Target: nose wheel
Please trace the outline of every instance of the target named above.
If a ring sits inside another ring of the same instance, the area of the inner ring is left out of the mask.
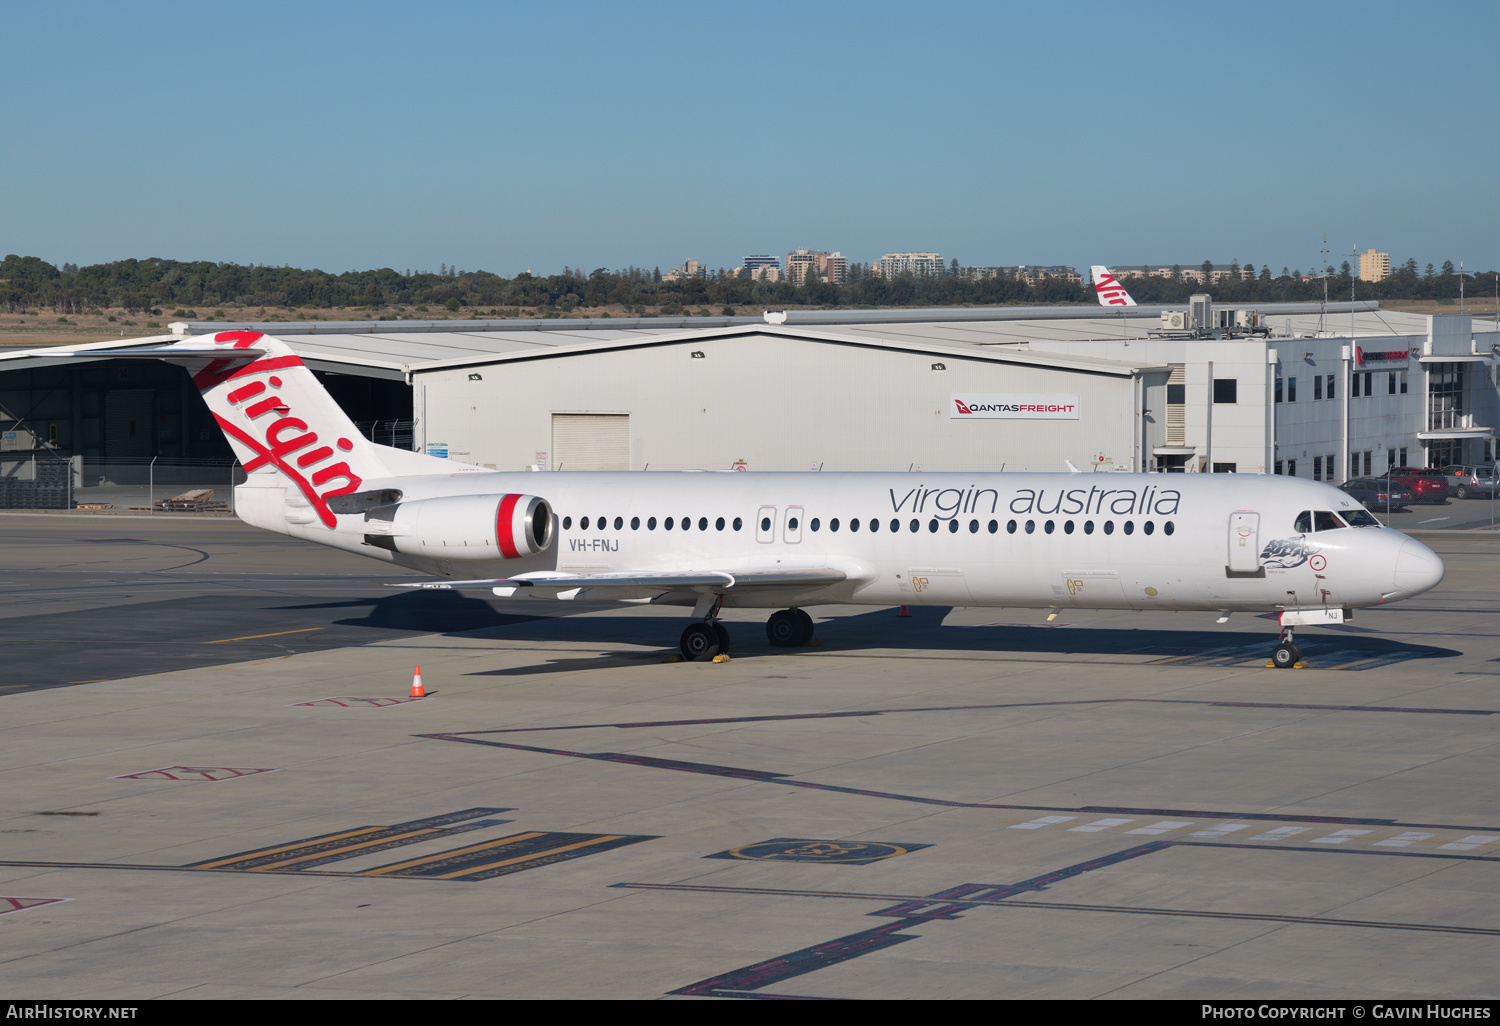
[[[1302,651],[1293,639],[1292,633],[1289,629],[1284,631],[1279,642],[1272,650],[1271,661],[1274,667],[1280,669],[1294,668],[1303,658]]]
[[[804,646],[812,639],[814,632],[813,619],[802,609],[787,609],[775,613],[767,620],[766,629],[768,640],[772,646],[788,648]]]

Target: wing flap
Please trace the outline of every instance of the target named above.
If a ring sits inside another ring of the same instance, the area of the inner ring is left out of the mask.
[[[613,573],[578,575],[555,573],[535,573],[509,578],[456,581],[431,581],[409,584],[392,584],[391,587],[439,590],[471,588],[490,588],[504,597],[529,593],[554,593],[579,589],[664,592],[682,589],[702,589],[706,591],[768,587],[825,586],[843,582],[848,576],[845,572],[832,568],[736,571],[707,571],[691,573],[663,571],[632,571]]]

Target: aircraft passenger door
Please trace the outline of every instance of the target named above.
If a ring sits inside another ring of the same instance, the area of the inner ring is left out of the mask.
[[[756,530],[757,542],[768,543],[775,541],[775,534],[778,508],[774,506],[761,506],[757,515]]]
[[[1228,557],[1227,568],[1230,572],[1245,573],[1254,573],[1260,569],[1259,557],[1258,530],[1259,514],[1254,512],[1236,511],[1230,516],[1228,538]]]
[[[794,544],[800,542],[802,534],[802,528],[804,517],[804,508],[800,506],[792,506],[786,508],[783,536],[785,542]]]

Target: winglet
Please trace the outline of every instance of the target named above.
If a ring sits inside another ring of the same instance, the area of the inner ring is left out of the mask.
[[[1092,265],[1091,272],[1099,303],[1103,306],[1117,306],[1132,307],[1138,305],[1107,267],[1100,265]]]

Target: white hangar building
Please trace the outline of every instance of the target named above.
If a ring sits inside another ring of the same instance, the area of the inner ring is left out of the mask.
[[[1092,307],[788,312],[782,324],[754,318],[390,322],[176,323],[171,335],[0,355],[0,428],[33,432],[40,448],[93,461],[117,451],[171,458],[220,441],[204,424],[187,381],[142,379],[142,364],[73,362],[67,350],[109,351],[227,329],[254,328],[287,340],[372,438],[499,469],[986,470],[1130,469],[1284,473],[1335,481],[1397,463],[1488,459],[1499,408],[1490,351],[1500,338],[1467,318],[1395,314],[1364,304],[1262,304],[1255,311],[1268,330],[1251,337],[1152,337],[1164,308],[1137,307],[1124,316]],[[46,423],[25,423],[18,410],[40,410]]]

